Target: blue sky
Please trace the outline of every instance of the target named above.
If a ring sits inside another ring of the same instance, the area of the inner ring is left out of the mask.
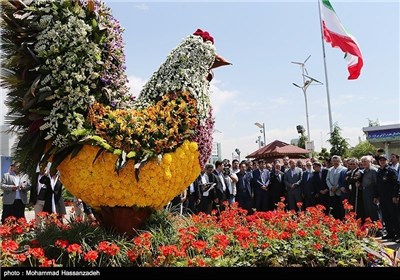
[[[222,143],[222,157],[231,159],[235,148],[240,148],[242,157],[259,148],[256,141],[261,132],[253,123],[265,123],[267,144],[276,139],[289,143],[291,139],[298,137],[296,125],[300,124],[306,127],[304,96],[301,89],[294,87],[292,83],[302,84],[301,68],[290,61],[303,61],[311,55],[306,64],[309,75],[325,83],[320,27],[317,1],[255,1],[250,3],[239,1],[227,1],[199,3],[183,1],[169,3],[161,1],[155,2],[123,1],[107,0],[107,4],[125,29],[124,34],[127,70],[132,92],[138,93],[144,83],[167,57],[168,53],[186,37],[198,28],[209,31],[214,38],[217,52],[234,64],[216,69],[212,87],[212,101],[215,111],[216,128],[222,133],[214,133],[215,140]],[[337,122],[342,129],[342,135],[347,138],[352,146],[357,145],[359,137],[365,139],[361,128],[368,125],[368,119],[379,120],[380,124],[400,123],[399,104],[399,86],[400,68],[399,47],[400,6],[399,1],[376,2],[372,1],[330,1],[344,26],[357,40],[364,58],[364,65],[359,79],[348,81],[347,67],[341,51],[325,44],[332,114],[333,122]],[[315,143],[317,152],[322,147],[329,148],[328,139],[329,125],[326,86],[309,86],[307,92],[311,138]]]

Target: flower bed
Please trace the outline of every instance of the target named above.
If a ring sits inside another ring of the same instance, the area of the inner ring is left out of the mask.
[[[244,210],[231,206],[219,215],[208,216],[201,214],[188,217],[178,216],[166,211],[161,211],[153,215],[148,221],[146,230],[140,232],[132,239],[117,235],[96,225],[73,219],[68,224],[61,224],[58,219],[52,216],[44,216],[37,227],[33,221],[28,223],[23,220],[16,221],[11,219],[0,227],[2,242],[1,262],[3,266],[116,266],[209,266],[213,267],[230,266],[258,267],[263,266],[302,266],[306,267],[323,266],[391,266],[390,262],[382,256],[367,253],[366,248],[379,252],[379,245],[372,236],[381,225],[368,221],[362,227],[352,214],[347,214],[344,222],[323,214],[323,207],[308,208],[306,212],[283,211],[283,202],[275,212],[260,212],[247,216]]]

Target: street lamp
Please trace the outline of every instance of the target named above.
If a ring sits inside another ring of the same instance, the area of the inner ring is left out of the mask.
[[[303,82],[303,86],[301,86],[295,83],[291,83],[295,86],[301,89],[303,93],[305,101],[306,119],[307,130],[307,134],[308,142],[311,142],[310,130],[309,121],[308,107],[307,96],[307,88],[314,82],[320,85],[324,84],[323,83],[309,76],[305,66],[306,61],[310,58],[311,55],[307,57],[307,58],[303,63],[299,62],[292,62],[292,63],[301,65],[302,70]],[[305,72],[306,73],[308,74],[306,76]],[[308,146],[307,144],[306,147]]]
[[[263,145],[260,146],[262,146],[266,145],[265,129],[265,124],[264,122],[261,126],[261,124],[257,122],[254,124],[261,129],[260,132],[263,133],[263,141],[264,139]]]

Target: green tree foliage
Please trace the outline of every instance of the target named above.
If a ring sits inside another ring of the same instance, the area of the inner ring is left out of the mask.
[[[303,135],[305,134],[303,133],[302,132],[298,142],[297,146],[304,149],[306,148],[306,143],[308,140],[307,136]]]
[[[331,156],[336,155],[343,156],[341,157],[346,157],[348,153],[349,149],[349,144],[347,140],[341,136],[341,128],[337,125],[339,124],[335,123],[333,131],[330,135],[330,139],[329,137],[328,141],[331,145],[330,154]]]
[[[350,149],[349,154],[349,156],[354,157],[359,159],[359,158],[370,153],[375,154],[376,148],[369,142],[365,140],[361,142],[354,147]]]
[[[328,159],[330,157],[330,153],[326,150],[328,149],[323,147],[322,146],[321,151],[318,155],[318,159],[321,161]]]

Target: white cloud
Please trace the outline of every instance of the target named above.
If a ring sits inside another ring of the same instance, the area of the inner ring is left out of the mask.
[[[144,79],[139,77],[133,76],[129,76],[128,79],[129,80],[130,94],[137,97],[145,84],[147,81]]]
[[[210,87],[211,95],[211,101],[213,108],[214,115],[216,113],[217,113],[224,104],[233,100],[237,94],[237,92],[233,91],[223,90],[219,87],[220,81],[216,80],[213,80]]]

